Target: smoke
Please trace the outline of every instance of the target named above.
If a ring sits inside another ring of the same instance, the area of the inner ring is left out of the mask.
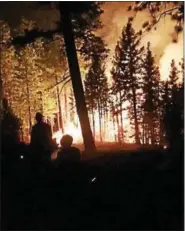
[[[174,59],[176,63],[177,69],[178,67],[179,62],[182,62],[183,54],[183,34],[180,34],[179,39],[178,38],[179,42],[177,43],[169,43],[166,47],[163,53],[163,56],[161,57],[159,65],[160,65],[160,69],[161,75],[163,80],[167,80],[170,72],[171,67],[170,67],[172,59]],[[183,75],[182,73],[179,77],[179,82],[182,82]]]
[[[133,26],[136,32],[137,31],[141,30],[144,22],[151,19],[150,13],[146,10],[136,13],[132,11],[128,11],[128,6],[133,5],[133,2],[106,2],[101,6],[104,12],[101,16],[101,20],[104,26],[103,28],[98,31],[98,35],[102,37],[110,50],[108,61],[107,70],[107,74],[110,75],[111,63],[113,57],[116,44],[120,37],[123,27],[126,26],[129,17],[134,17]],[[174,28],[175,22],[170,19],[170,16],[165,16],[167,17],[161,19],[157,25],[151,31],[146,33],[142,35],[141,44],[142,45],[146,46],[147,42],[151,42],[151,48],[155,57],[155,59],[160,68],[161,76],[162,79],[165,79],[169,72],[169,68],[172,58],[177,62],[182,59],[183,55],[183,35],[181,34],[178,39],[177,43],[172,43],[172,39],[175,37]]]

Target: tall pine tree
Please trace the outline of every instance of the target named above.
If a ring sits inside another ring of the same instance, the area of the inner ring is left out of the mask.
[[[152,145],[156,144],[156,138],[157,140],[156,133],[157,129],[158,131],[158,118],[159,94],[158,95],[159,89],[159,71],[157,66],[155,65],[155,61],[150,48],[150,43],[148,43],[146,53],[144,57],[143,64],[143,90],[144,98],[145,98],[143,107],[144,111],[144,118],[145,134],[148,133],[147,136],[149,139]]]
[[[169,77],[168,84],[166,85],[165,94],[166,95],[164,104],[165,103],[164,124],[166,135],[167,140],[170,147],[174,147],[175,144],[175,147],[178,141],[182,138],[181,135],[182,126],[181,111],[180,106],[181,102],[179,102],[179,87],[178,82],[179,76],[179,72],[177,68],[174,60],[172,60],[171,65],[171,69]]]
[[[94,36],[93,42],[91,47],[90,50],[90,55],[89,57],[91,64],[89,71],[86,76],[84,81],[85,87],[86,103],[87,101],[88,109],[92,116],[93,132],[95,137],[96,130],[95,132],[95,113],[96,109],[97,109],[99,117],[99,131],[100,141],[104,140],[103,139],[102,128],[102,122],[104,118],[104,121],[107,114],[107,110],[108,106],[107,104],[108,100],[108,87],[107,78],[105,74],[105,58],[106,60],[108,50],[106,48],[101,38],[97,37]]]
[[[113,88],[115,92],[119,94],[120,104],[124,101],[128,100],[131,104],[131,119],[133,118],[134,122],[135,132],[135,141],[138,145],[140,143],[139,130],[139,120],[138,116],[139,104],[139,98],[138,91],[141,87],[141,55],[144,48],[139,46],[140,44],[140,37],[138,33],[136,33],[132,26],[131,20],[129,20],[125,28],[123,28],[121,37],[117,44],[115,52],[115,56],[113,62],[114,66],[112,71],[113,81]],[[122,106],[121,109],[122,111]]]

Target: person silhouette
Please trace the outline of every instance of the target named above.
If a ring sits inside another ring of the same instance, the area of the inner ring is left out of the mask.
[[[79,162],[80,160],[80,150],[77,148],[72,146],[73,141],[73,137],[69,135],[63,135],[63,137],[62,137],[60,142],[61,146],[61,147],[57,155],[57,160],[58,158],[59,163],[62,162]]]
[[[37,158],[46,159],[48,159],[51,153],[52,149],[52,133],[50,125],[49,125],[43,121],[43,115],[39,112],[37,112],[35,117],[36,121],[36,124],[32,127],[31,136],[31,146],[34,152],[37,156]]]

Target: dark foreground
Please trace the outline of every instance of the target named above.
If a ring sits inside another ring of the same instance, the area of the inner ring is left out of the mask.
[[[172,158],[168,161],[169,152],[163,153],[159,151],[139,151],[125,155],[120,152],[108,157],[104,156],[93,160],[87,160],[78,165],[56,169],[52,164],[45,167],[38,167],[30,163],[29,158],[24,157],[23,159],[17,158],[14,162],[3,163],[2,173],[1,218],[1,225],[3,230],[31,230],[76,229],[85,230],[104,229],[108,230],[112,229],[127,230],[183,230],[183,162],[178,158]]]

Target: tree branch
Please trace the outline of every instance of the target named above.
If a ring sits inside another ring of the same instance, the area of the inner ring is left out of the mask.
[[[60,90],[59,95],[61,93],[65,86],[65,85],[71,81],[71,79],[68,79],[63,85],[61,89]]]
[[[161,17],[166,15],[167,14],[171,13],[172,11],[180,9],[180,6],[176,7],[175,7],[171,9],[167,10],[166,10],[161,13],[160,14],[158,17],[158,19],[157,19],[155,24],[153,25],[155,25],[160,21]]]
[[[167,14],[171,13],[172,11],[177,10],[179,9],[179,11],[181,6],[177,6],[179,7],[175,7],[168,10],[166,10],[159,14],[158,19],[154,22],[156,23],[151,24],[153,23],[149,23],[149,24],[146,28],[146,29],[142,31],[142,33],[140,37],[142,38],[143,37],[145,33],[149,31],[149,26],[150,28],[150,29],[156,25],[158,22],[159,24],[160,19]]]
[[[14,37],[12,40],[12,44],[14,45],[18,45],[23,46],[25,45],[33,42],[38,38],[42,37],[48,39],[52,39],[54,34],[59,33],[61,33],[61,30],[59,29],[54,30],[50,31],[40,31],[36,29],[34,29],[30,31],[26,31],[25,34],[26,35]]]
[[[50,87],[46,89],[45,90],[45,91],[49,91],[54,88],[61,84],[63,82],[67,80],[68,78],[69,80],[70,75],[67,75],[67,77],[66,75],[64,79],[64,75],[61,80],[51,87]]]

